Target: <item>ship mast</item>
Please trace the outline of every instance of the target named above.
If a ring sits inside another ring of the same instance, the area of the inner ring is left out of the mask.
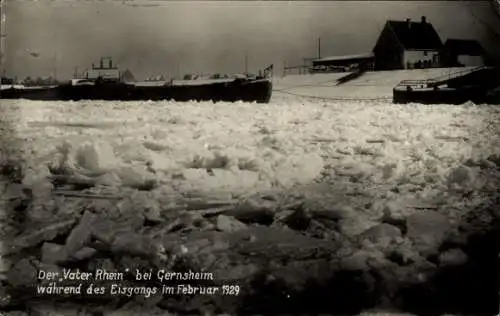
[[[6,0],[0,0],[0,33],[0,72],[1,76],[5,76],[6,72],[5,63],[5,55],[6,57],[5,48],[5,43],[7,35],[6,32]]]
[[[57,80],[57,63],[58,59],[57,59],[58,41],[58,31],[57,33],[58,27],[55,27],[54,30],[54,45],[53,45],[55,49],[54,51],[53,64],[53,74],[54,80]]]
[[[54,54],[54,63],[53,70],[54,80],[57,80],[57,50]]]

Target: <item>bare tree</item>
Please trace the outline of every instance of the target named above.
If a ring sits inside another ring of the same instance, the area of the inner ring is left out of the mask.
[[[494,11],[494,12],[498,18],[498,19],[500,23],[500,0],[491,0],[490,3]]]
[[[476,22],[480,23],[486,30],[493,41],[496,45],[496,47],[500,47],[500,30],[491,23],[480,17],[472,10],[472,7],[469,7],[469,11],[472,16]],[[500,25],[500,0],[489,0],[493,12],[496,19],[495,25]],[[496,52],[497,61],[500,63],[500,51]]]
[[[481,18],[473,11],[471,7],[469,7],[469,11],[476,22],[479,22],[496,40],[500,40],[500,31],[499,31],[488,22]],[[498,19],[500,23],[500,9],[498,6],[497,8],[499,1],[497,0],[490,0],[491,5],[493,11],[498,18]]]

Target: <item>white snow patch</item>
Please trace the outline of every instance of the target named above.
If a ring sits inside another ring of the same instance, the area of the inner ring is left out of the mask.
[[[337,86],[337,80],[349,74],[347,73],[335,73],[304,75],[291,75],[279,78],[273,78],[274,96],[282,97],[287,95],[291,97],[302,96],[307,96],[327,98],[348,99],[352,100],[359,99],[370,99],[383,98],[388,99],[392,98],[392,91],[394,87],[404,80],[420,80],[437,78],[461,71],[463,71],[467,68],[430,68],[432,69],[412,70],[384,71],[378,72],[367,72],[360,77],[341,85]]]
[[[108,171],[116,165],[118,161],[114,154],[113,149],[109,143],[105,142],[95,142],[87,141],[76,148],[74,152],[75,156],[75,160],[79,167],[83,168],[91,172],[100,173],[100,172],[104,173]]]

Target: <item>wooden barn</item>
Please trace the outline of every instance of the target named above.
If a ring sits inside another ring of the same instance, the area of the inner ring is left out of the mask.
[[[365,70],[369,71],[374,69],[374,53],[368,53],[366,54],[362,54],[339,56],[334,56],[326,57],[318,59],[312,61],[312,65],[311,72],[345,72],[359,70]]]
[[[478,41],[469,39],[448,39],[444,45],[441,56],[443,66],[448,67],[466,67],[486,65],[490,63],[487,52]]]
[[[409,69],[420,68],[431,68],[441,66],[440,60],[440,56],[443,46],[441,39],[432,24],[427,21],[424,15],[420,21],[415,22],[408,19],[405,21],[395,21],[391,20],[387,21],[379,37],[373,50],[375,58],[375,70],[381,70]]]

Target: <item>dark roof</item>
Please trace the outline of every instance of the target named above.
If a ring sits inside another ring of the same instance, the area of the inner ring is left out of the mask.
[[[455,54],[459,55],[463,55],[480,56],[485,54],[485,51],[481,45],[477,40],[455,39],[448,39],[445,43],[445,48],[449,51]]]
[[[359,60],[370,59],[374,58],[374,55],[371,51],[370,53],[358,54],[349,55],[335,56],[331,56],[325,57],[318,59],[312,61],[314,62],[323,62],[342,61]]]
[[[441,49],[443,45],[440,38],[433,25],[427,22],[388,21],[387,23],[392,29],[399,40],[405,49]]]

